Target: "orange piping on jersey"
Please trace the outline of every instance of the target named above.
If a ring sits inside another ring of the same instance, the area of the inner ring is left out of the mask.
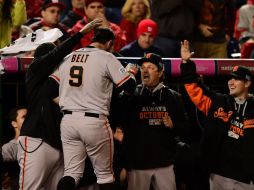
[[[60,82],[60,78],[53,74],[51,75],[50,76],[50,77],[57,81],[59,83]]]
[[[253,128],[254,128],[254,125],[248,125],[244,126],[244,129]]]
[[[207,117],[208,113],[208,112],[211,106],[212,101],[211,100],[209,97],[204,95],[203,92],[202,88],[201,88],[196,84],[198,83],[194,83],[190,84],[186,84],[184,85],[186,90],[188,93],[192,101],[197,107],[200,111],[204,112]]]
[[[126,77],[118,83],[116,85],[118,88],[120,86],[125,82],[132,76],[129,75]]]
[[[105,126],[107,127],[107,131],[109,136],[109,139],[110,143],[109,141],[110,145],[110,170],[112,174],[114,174],[113,170],[113,166],[112,165],[113,161],[112,154],[113,156],[112,151],[113,151],[112,148],[112,140],[111,135],[109,129],[109,124],[107,120]]]
[[[250,120],[245,120],[244,123],[243,127],[244,129],[249,128],[254,128],[254,119],[248,119]]]
[[[25,167],[26,163],[27,149],[27,137],[25,137],[25,143],[24,158],[23,164],[22,177],[22,190],[24,190],[24,182],[25,178],[24,180],[25,176]]]

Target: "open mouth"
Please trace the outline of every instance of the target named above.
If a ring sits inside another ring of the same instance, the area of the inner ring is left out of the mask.
[[[144,75],[143,78],[143,80],[149,80],[149,76],[148,75]]]

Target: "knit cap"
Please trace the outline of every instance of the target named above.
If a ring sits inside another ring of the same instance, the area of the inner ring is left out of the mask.
[[[90,3],[97,2],[102,3],[104,6],[104,0],[85,0],[85,2],[86,8]]]
[[[156,37],[158,32],[158,28],[157,23],[150,19],[144,19],[138,24],[137,33],[137,34],[138,39],[140,35],[144,33],[149,33],[154,37]]]
[[[62,3],[58,0],[44,0],[44,1],[41,8],[43,9],[41,10],[44,10],[49,7],[53,6],[57,6],[58,7],[62,10],[64,10],[66,8],[65,4]]]

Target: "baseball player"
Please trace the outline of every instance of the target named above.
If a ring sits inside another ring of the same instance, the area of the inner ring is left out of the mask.
[[[181,44],[181,52],[182,62],[180,66],[181,69],[181,73],[185,88],[190,98],[197,108],[205,114],[205,125],[202,140],[202,149],[201,153],[210,176],[209,181],[211,190],[227,190],[231,189],[242,190],[254,190],[254,167],[253,163],[254,157],[254,153],[253,149],[254,143],[254,98],[249,93],[251,88],[253,77],[251,71],[246,67],[238,65],[234,66],[228,78],[228,86],[229,94],[222,94],[209,89],[201,83],[196,70],[196,65],[191,59],[193,52],[190,51],[189,41],[185,40]]]
[[[60,80],[60,100],[59,104],[64,114],[61,124],[61,137],[64,155],[64,176],[60,181],[58,185],[58,190],[73,190],[82,176],[84,170],[86,157],[89,156],[91,161],[101,190],[112,190],[114,179],[112,166],[113,150],[113,138],[111,129],[107,117],[109,114],[109,110],[113,86],[113,82],[118,87],[123,89],[125,93],[131,94],[135,89],[136,83],[135,79],[121,64],[115,57],[116,56],[106,51],[112,51],[115,37],[112,31],[107,28],[100,28],[95,31],[92,44],[86,48],[78,49],[66,58],[64,62],[59,68],[58,77],[52,76]]]
[[[58,105],[52,101],[57,98],[54,93],[55,89],[52,89],[48,79],[48,76],[53,72],[55,68],[62,60],[65,56],[69,54],[85,33],[86,33],[101,23],[101,19],[98,19],[91,22],[81,29],[80,32],[76,34],[58,46],[57,47],[52,43],[45,43],[41,45],[36,49],[33,60],[27,72],[26,79],[26,84],[28,104],[28,109],[27,116],[23,124],[19,138],[18,157],[20,168],[20,177],[19,184],[21,190],[37,190],[43,187],[48,190],[55,190],[58,182],[63,174],[63,167],[61,146],[60,133],[59,127],[61,118],[57,109],[59,109]]]
[[[2,184],[2,188],[7,188],[7,186],[11,188],[12,189],[18,189],[18,179],[19,167],[16,161],[17,161],[18,143],[18,139],[23,122],[26,116],[27,111],[26,107],[22,106],[18,106],[14,108],[9,112],[9,119],[13,128],[15,132],[15,137],[7,143],[2,146],[2,151],[1,149],[0,158],[2,155],[3,161],[3,162],[7,163],[8,162],[12,162],[7,164],[4,168],[0,170],[0,174],[4,174],[3,177],[3,181],[6,181],[5,180],[10,182],[10,184]]]
[[[3,161],[15,161],[17,160],[18,144],[18,136],[19,138],[21,128],[27,113],[27,111],[26,107],[20,106],[12,109],[9,114],[9,117],[11,124],[15,131],[15,138],[10,141],[2,146],[2,151]]]

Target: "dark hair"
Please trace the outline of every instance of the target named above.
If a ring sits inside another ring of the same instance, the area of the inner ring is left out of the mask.
[[[13,5],[12,0],[4,0],[2,10],[2,20],[4,21],[8,21],[12,22],[11,15],[11,10],[13,7]]]
[[[116,39],[115,38],[115,36],[112,30],[108,28],[97,28],[96,30],[95,28],[94,35],[92,41],[93,42],[98,42],[104,44],[109,41],[112,40]]]
[[[57,46],[53,43],[49,42],[48,43],[44,43],[38,46],[35,51],[34,56],[35,57],[39,57],[44,55],[55,48]]]
[[[24,106],[18,106],[16,107],[11,109],[9,113],[9,120],[10,122],[15,121],[16,121],[16,119],[18,115],[18,110],[24,109],[28,109]]]

